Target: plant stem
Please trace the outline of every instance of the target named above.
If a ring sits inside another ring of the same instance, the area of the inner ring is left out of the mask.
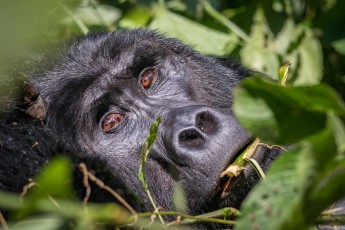
[[[227,220],[216,218],[217,217],[222,217],[237,216],[239,215],[239,211],[235,209],[231,208],[225,208],[223,209],[217,210],[212,212],[196,216],[193,216],[185,214],[180,212],[174,211],[167,211],[159,212],[160,215],[167,216],[179,216],[184,219],[180,222],[177,224],[190,224],[198,222],[209,222],[222,224],[229,225],[234,225],[235,221],[231,220]],[[138,213],[138,217],[146,217],[151,216],[156,213],[147,212],[145,213]],[[223,214],[228,213],[225,215]]]
[[[63,9],[62,10],[66,12],[68,16],[70,16],[72,20],[76,23],[84,35],[86,35],[89,31],[89,29],[87,27],[80,18],[69,9],[61,2],[59,2],[59,6]]]
[[[208,1],[202,1],[202,3],[206,12],[212,17],[221,23],[243,40],[248,43],[252,43],[251,40],[251,38],[242,30],[235,24],[230,20],[225,17],[225,16],[221,14],[212,7]]]

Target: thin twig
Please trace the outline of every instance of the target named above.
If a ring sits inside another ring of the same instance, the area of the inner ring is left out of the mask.
[[[9,230],[9,228],[5,219],[1,211],[0,212],[0,223],[3,228],[3,230]]]
[[[87,166],[83,163],[80,163],[79,166],[80,170],[82,168],[84,168],[88,176],[88,179],[95,183],[98,187],[107,191],[110,193],[123,205],[134,215],[137,215],[136,211],[116,192],[111,188],[108,186],[101,180],[95,176],[90,172],[87,170]]]
[[[273,149],[275,147],[280,149],[286,152],[288,152],[288,150],[282,146],[278,145],[269,145],[262,142],[257,145],[263,146],[269,149]]]
[[[83,176],[83,184],[86,190],[85,196],[84,196],[83,200],[83,204],[85,205],[87,204],[91,193],[91,189],[88,178],[88,173],[86,165],[84,163],[80,163],[79,166],[79,170],[82,172]]]
[[[23,189],[19,196],[22,198],[27,194],[28,190],[35,186],[39,186],[36,182],[32,181],[34,182],[31,182],[23,187]]]

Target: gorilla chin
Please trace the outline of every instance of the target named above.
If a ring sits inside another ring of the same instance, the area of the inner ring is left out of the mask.
[[[43,120],[52,135],[61,140],[76,152],[88,157],[98,158],[106,163],[109,170],[116,178],[117,184],[121,184],[133,192],[143,203],[144,209],[152,211],[152,207],[137,175],[141,161],[141,147],[148,133],[150,125],[159,115],[163,117],[157,139],[149,155],[146,168],[148,186],[157,205],[167,210],[174,210],[173,193],[176,189],[181,189],[184,194],[185,205],[191,215],[201,214],[224,207],[239,207],[243,199],[259,179],[255,172],[249,167],[230,183],[219,177],[227,167],[250,142],[253,138],[239,124],[232,113],[231,106],[233,98],[231,93],[241,79],[250,75],[251,71],[234,62],[202,55],[178,41],[147,30],[137,29],[91,34],[76,40],[70,45],[63,48],[55,64],[48,70],[38,72],[29,77],[30,85],[27,89],[30,101],[28,113]],[[280,151],[259,146],[254,157],[265,170]]]

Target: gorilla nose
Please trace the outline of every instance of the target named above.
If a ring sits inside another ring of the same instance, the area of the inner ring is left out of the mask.
[[[227,133],[226,129],[229,126],[222,123],[226,123],[226,117],[231,116],[230,111],[226,111],[229,113],[224,114],[218,109],[196,105],[184,107],[177,108],[170,110],[165,119],[164,126],[164,135],[163,139],[167,145],[172,145],[173,150],[168,152],[183,152],[187,151],[189,152],[198,151],[206,146],[211,141],[216,141],[221,133]]]
[[[249,134],[243,129],[234,117],[230,109],[222,109],[199,105],[193,105],[189,106],[171,109],[164,117],[160,136],[169,158],[179,165],[184,166],[191,164],[193,167],[197,167],[194,163],[198,161],[203,162],[202,165],[206,162],[213,164],[220,165],[228,162],[228,158],[239,151],[251,138]]]
[[[218,122],[212,112],[209,109],[205,110],[198,110],[188,114],[187,117],[180,117],[176,119],[182,120],[182,126],[185,125],[188,127],[179,127],[177,131],[178,132],[177,137],[179,145],[183,147],[190,147],[190,148],[202,146],[205,142],[207,135],[211,134],[216,132],[218,128]],[[178,121],[174,124],[177,126],[180,121]],[[181,116],[185,116],[187,115],[183,115]]]

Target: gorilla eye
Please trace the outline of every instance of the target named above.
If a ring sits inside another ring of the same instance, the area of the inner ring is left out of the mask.
[[[106,132],[108,131],[121,122],[123,118],[123,115],[116,113],[112,113],[103,118],[102,125],[102,130]]]
[[[142,86],[146,89],[148,89],[155,81],[158,75],[158,71],[156,69],[152,68],[146,68],[141,72],[139,76],[140,78],[140,82]]]

